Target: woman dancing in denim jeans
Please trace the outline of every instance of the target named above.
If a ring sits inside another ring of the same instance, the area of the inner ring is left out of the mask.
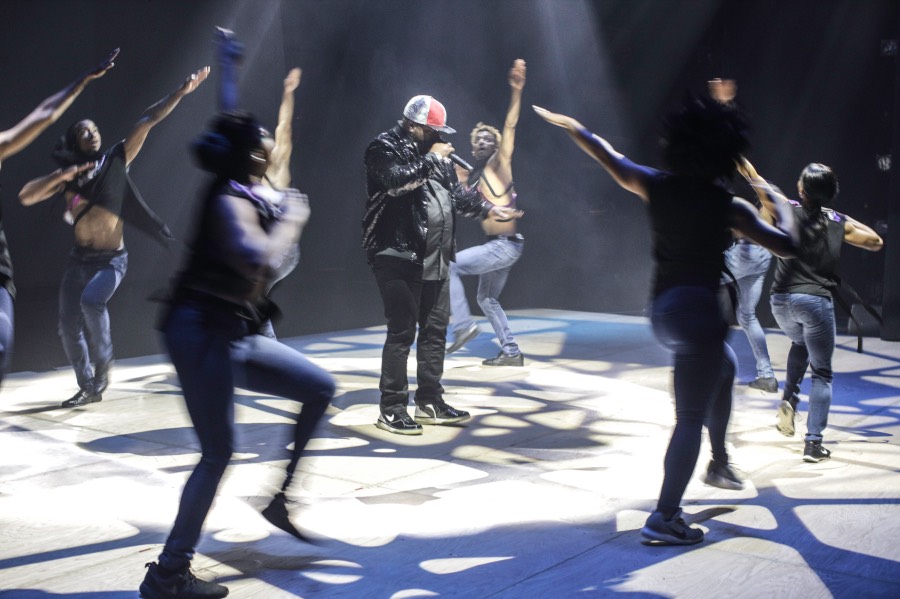
[[[195,91],[209,75],[209,66],[188,75],[178,88],[145,110],[126,137],[103,152],[100,132],[93,120],[85,119],[73,123],[56,145],[52,156],[62,166],[53,172],[29,181],[19,193],[20,202],[28,207],[61,193],[65,195],[66,219],[73,227],[75,245],[70,254],[59,292],[59,334],[67,357],[74,370],[79,390],[70,398],[62,402],[62,407],[76,407],[100,401],[109,381],[109,373],[113,360],[113,351],[108,304],[126,274],[129,259],[124,240],[124,220],[163,243],[173,238],[167,227],[146,205],[129,177],[128,169],[141,150],[150,131],[167,117],[185,96]]]
[[[58,92],[48,97],[20,121],[8,129],[0,131],[0,164],[10,157],[22,151],[43,132],[60,118],[90,82],[101,77],[114,66],[114,61],[120,50],[115,49],[105,60]],[[14,301],[16,290],[13,280],[13,267],[5,234],[0,216],[0,384],[10,364],[14,335]]]
[[[697,99],[667,121],[662,155],[669,168],[668,173],[635,163],[613,149],[607,141],[585,129],[576,119],[535,107],[536,112],[550,123],[564,128],[579,147],[600,163],[621,187],[639,196],[648,207],[652,226],[655,266],[651,323],[658,340],[675,354],[674,381],[676,424],[664,459],[664,477],[658,504],[641,531],[644,542],[656,544],[691,544],[703,541],[704,531],[686,524],[679,504],[698,459],[704,420],[708,429],[713,452],[704,482],[721,488],[740,489],[744,484],[729,466],[725,439],[731,408],[735,363],[734,354],[725,342],[727,327],[716,296],[723,265],[723,253],[735,231],[782,255],[792,255],[796,239],[788,232],[762,221],[751,204],[730,194],[714,182],[733,174],[736,161],[747,144],[739,114],[710,100]],[[778,219],[779,227],[792,222],[786,204]]]
[[[259,183],[268,166],[275,141],[248,113],[232,112],[219,115],[208,132],[195,143],[194,152],[202,167],[216,175],[202,201],[200,216],[185,266],[176,279],[170,305],[162,323],[165,344],[178,374],[189,413],[201,445],[201,459],[185,485],[175,523],[157,563],[151,563],[139,591],[145,599],[192,597],[224,597],[229,592],[225,586],[197,579],[189,568],[201,529],[233,450],[233,399],[235,386],[303,402],[294,431],[292,449],[283,487],[262,514],[269,522],[301,539],[305,538],[289,521],[285,496],[301,455],[335,392],[334,378],[297,351],[258,332],[273,310],[266,296],[269,281],[288,255],[309,215],[308,205],[299,194],[279,193]]]

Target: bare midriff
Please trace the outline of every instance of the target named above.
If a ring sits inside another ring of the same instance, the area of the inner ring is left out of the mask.
[[[73,215],[78,220],[74,227],[75,241],[76,245],[101,250],[118,250],[124,248],[123,227],[123,220],[117,215],[99,206],[94,206],[87,210],[89,204],[83,203],[75,208]]]
[[[503,182],[492,169],[485,169],[481,179],[478,183],[478,188],[484,198],[496,206],[515,208],[515,192],[511,188],[510,181]],[[504,222],[486,218],[482,223],[482,228],[486,235],[514,235],[516,231],[516,218]],[[493,192],[500,192],[499,196]]]

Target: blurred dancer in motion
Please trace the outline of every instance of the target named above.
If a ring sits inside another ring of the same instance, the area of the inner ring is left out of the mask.
[[[248,113],[232,112],[219,115],[193,148],[199,164],[215,176],[202,200],[202,207],[186,263],[177,277],[169,309],[162,321],[163,339],[177,372],[187,407],[201,446],[201,459],[185,485],[176,520],[157,563],[151,563],[140,591],[146,599],[194,597],[223,597],[229,591],[223,586],[195,578],[189,567],[203,524],[233,450],[233,399],[235,387],[303,402],[294,430],[293,446],[282,489],[262,513],[271,523],[301,539],[305,537],[289,521],[285,496],[302,453],[335,392],[333,377],[295,350],[259,332],[274,310],[265,293],[272,275],[280,269],[309,214],[308,206],[297,194],[285,193],[274,199],[271,188],[259,183],[269,166],[274,140]]]
[[[536,112],[550,123],[564,128],[576,144],[599,163],[621,187],[637,195],[648,207],[652,230],[655,271],[650,322],[660,343],[674,353],[674,384],[676,423],[664,460],[664,479],[656,508],[640,531],[645,542],[653,544],[694,544],[703,540],[703,531],[684,522],[680,503],[698,458],[704,423],[709,431],[712,454],[704,479],[707,484],[728,489],[742,489],[743,483],[730,465],[725,443],[732,402],[735,356],[725,341],[727,327],[717,296],[723,264],[723,253],[735,231],[781,255],[790,256],[795,251],[796,235],[790,232],[792,220],[789,208],[781,201],[776,227],[763,221],[750,203],[727,192],[715,182],[733,175],[740,155],[748,145],[740,115],[708,99],[690,100],[681,111],[667,119],[663,140],[663,157],[669,169],[665,172],[631,162],[601,137],[588,131],[576,119],[535,107]]]
[[[260,183],[276,190],[285,190],[290,186],[292,179],[290,164],[293,147],[293,125],[295,101],[294,93],[299,85],[302,74],[301,69],[295,67],[290,70],[283,81],[282,97],[279,107],[274,138],[275,145],[271,153],[270,164]],[[218,99],[220,113],[238,109],[238,84],[239,68],[242,64],[244,46],[236,37],[233,31],[218,26],[216,33],[216,40],[219,70]],[[291,247],[289,255],[277,273],[272,276],[267,293],[280,281],[291,273],[299,263],[300,255],[299,236],[301,231],[298,231],[298,238]],[[274,327],[271,320],[266,320],[261,329],[261,333],[275,339]],[[301,193],[304,201],[309,201],[305,195]]]
[[[289,520],[287,493],[304,450],[336,391],[333,378],[297,351],[277,341],[271,331],[271,317],[277,309],[267,296],[274,280],[296,266],[298,240],[310,214],[307,198],[292,188],[278,190],[263,181],[272,170],[276,141],[249,113],[235,110],[234,68],[223,76],[219,96],[231,110],[218,114],[209,130],[194,143],[194,153],[201,167],[215,175],[202,201],[200,217],[185,266],[176,279],[169,309],[162,322],[165,343],[177,371],[187,406],[201,445],[201,459],[184,488],[176,521],[157,563],[151,563],[139,591],[147,599],[227,596],[227,587],[195,578],[189,567],[204,522],[233,449],[233,396],[235,387],[299,401],[303,405],[296,419],[284,482],[262,514],[273,525],[304,541],[308,538]],[[238,60],[240,47],[230,31],[218,30],[220,63]],[[290,74],[283,95],[292,94],[296,83]],[[283,100],[279,120],[285,115]]]

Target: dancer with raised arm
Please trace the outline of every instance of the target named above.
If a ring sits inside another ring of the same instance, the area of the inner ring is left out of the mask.
[[[782,399],[777,414],[776,429],[789,438],[795,434],[795,420],[801,383],[809,366],[812,370],[808,414],[803,456],[804,461],[815,463],[830,458],[832,452],[822,445],[824,431],[827,426],[832,393],[832,361],[835,343],[835,324],[832,291],[840,286],[839,267],[842,244],[847,244],[870,251],[880,251],[884,242],[871,228],[845,214],[833,210],[831,206],[839,190],[838,180],[831,168],[823,164],[811,163],[804,168],[797,183],[799,200],[790,202],[802,233],[797,257],[791,260],[777,259],[770,300],[773,314],[780,328],[791,340]],[[769,186],[748,160],[743,159],[740,170],[758,191],[766,219],[772,219],[778,207],[766,190]]]
[[[235,111],[219,115],[193,146],[199,164],[215,176],[202,200],[202,208],[185,266],[175,280],[169,307],[161,322],[165,345],[177,372],[188,411],[201,446],[201,458],[184,487],[177,517],[157,563],[150,563],[140,590],[143,598],[224,597],[228,591],[224,586],[195,578],[189,568],[205,520],[233,451],[234,387],[295,400],[304,404],[297,416],[284,483],[262,514],[270,523],[304,541],[306,537],[289,520],[287,495],[300,457],[336,391],[333,377],[295,350],[259,332],[274,308],[266,294],[271,278],[281,268],[308,217],[308,204],[295,194],[275,192],[260,182],[269,166],[274,139],[250,114]]]
[[[195,578],[189,567],[204,523],[233,450],[234,387],[299,401],[302,405],[291,436],[284,444],[288,460],[282,485],[262,514],[271,524],[301,540],[309,540],[290,520],[287,495],[305,449],[336,391],[334,378],[299,352],[277,341],[271,328],[271,315],[276,309],[267,295],[275,279],[286,275],[298,262],[297,244],[310,213],[306,197],[293,188],[275,189],[268,179],[276,166],[276,180],[286,186],[291,180],[286,167],[290,157],[290,120],[293,109],[293,93],[299,80],[299,69],[293,69],[285,80],[279,120],[280,138],[276,140],[248,113],[236,109],[236,63],[240,58],[240,45],[230,30],[218,29],[217,38],[220,65],[224,66],[219,92],[229,110],[216,116],[210,128],[194,144],[194,154],[202,168],[215,175],[205,196],[186,264],[175,280],[167,314],[162,319],[163,338],[179,377],[185,401],[201,446],[201,459],[183,489],[178,515],[157,563],[147,564],[148,571],[139,591],[145,599],[223,597],[229,592],[225,586]]]
[[[24,149],[51,125],[58,120],[91,81],[101,77],[114,66],[114,61],[120,50],[115,49],[104,61],[58,92],[48,97],[18,123],[6,130],[0,132],[0,165],[6,160]],[[14,339],[14,302],[16,291],[13,279],[13,268],[8,245],[0,214],[0,384],[10,364]]]
[[[767,392],[774,393],[778,391],[778,383],[771,364],[765,333],[756,314],[757,305],[762,295],[764,282],[770,267],[772,255],[769,251],[745,237],[735,236],[734,242],[725,252],[726,275],[722,283],[733,288],[733,299],[736,321],[747,337],[756,364],[756,378],[748,383],[748,387]],[[721,104],[729,108],[736,109],[735,102],[737,91],[737,83],[732,79],[717,79],[708,82],[708,87],[711,97]]]
[[[188,76],[177,89],[145,110],[128,135],[103,153],[101,133],[93,120],[85,119],[75,122],[58,143],[52,155],[61,168],[25,184],[19,195],[22,204],[30,206],[62,193],[66,202],[66,219],[73,227],[75,242],[59,291],[59,333],[67,356],[74,369],[79,390],[73,396],[62,403],[62,407],[76,407],[100,401],[108,383],[113,354],[108,303],[124,277],[127,269],[128,255],[124,242],[124,221],[128,222],[164,244],[172,238],[168,228],[144,202],[128,174],[128,168],[139,153],[151,129],[165,119],[184,97],[196,90],[209,74],[208,66]]]
[[[290,165],[293,147],[293,124],[295,101],[294,93],[299,85],[302,74],[301,69],[295,67],[290,70],[283,81],[282,94],[278,112],[274,139],[275,145],[271,153],[269,168],[260,183],[276,190],[288,190],[292,180]],[[220,69],[218,91],[220,113],[238,109],[238,83],[239,67],[242,63],[244,46],[230,29],[217,27],[216,38],[218,61]],[[289,256],[283,263],[279,271],[271,278],[269,292],[280,281],[287,276],[297,267],[300,257],[299,237],[302,231],[302,226],[298,231],[298,238],[291,247]],[[262,325],[261,333],[272,338],[276,338],[272,321],[268,320]],[[302,201],[308,203],[308,197],[297,190],[291,189]]]
[[[725,443],[732,402],[735,356],[725,341],[727,325],[720,308],[717,295],[723,264],[723,253],[735,231],[783,256],[793,255],[796,244],[790,209],[781,202],[776,227],[763,221],[749,202],[733,196],[715,182],[734,174],[736,161],[748,145],[740,115],[708,99],[689,100],[682,110],[667,119],[663,140],[663,158],[669,170],[659,170],[635,163],[615,150],[606,140],[584,128],[576,119],[535,107],[535,111],[548,122],[564,128],[577,145],[600,164],[620,186],[638,196],[648,208],[652,232],[655,272],[651,303],[651,324],[658,341],[674,354],[675,427],[664,459],[664,478],[657,506],[641,530],[642,539],[649,544],[693,544],[704,540],[703,530],[686,524],[679,504],[698,460],[704,423],[709,431],[712,455],[703,480],[708,484],[727,489],[741,489],[744,483],[731,467]]]
[[[484,219],[481,226],[487,236],[487,243],[458,252],[450,268],[450,289],[452,341],[446,352],[451,354],[478,335],[479,329],[472,316],[461,277],[463,275],[478,275],[477,302],[490,323],[500,344],[500,354],[481,363],[487,366],[523,366],[524,359],[499,300],[512,267],[521,257],[524,247],[524,237],[517,232],[517,219],[502,220]],[[515,209],[517,200],[512,173],[512,158],[526,72],[525,60],[517,59],[510,70],[508,77],[511,97],[502,132],[489,125],[478,123],[470,134],[475,169],[470,173],[463,169],[456,169],[461,181],[470,189],[477,189],[481,196],[496,205]]]

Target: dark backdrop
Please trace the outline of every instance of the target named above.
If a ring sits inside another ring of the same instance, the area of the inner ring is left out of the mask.
[[[283,75],[294,65],[304,68],[296,105],[292,169],[295,184],[310,195],[313,214],[302,239],[302,265],[274,293],[286,316],[276,327],[285,336],[382,324],[379,296],[359,245],[359,224],[365,199],[362,154],[370,138],[393,125],[409,96],[431,93],[446,105],[458,153],[468,155],[468,132],[478,120],[501,126],[510,95],[505,75],[516,57],[527,60],[528,75],[513,164],[528,246],[502,297],[507,309],[541,307],[636,314],[643,311],[651,274],[649,238],[641,201],[620,189],[558,130],[535,117],[531,103],[573,115],[635,160],[655,165],[658,120],[690,90],[703,92],[706,80],[715,76],[735,77],[754,126],[751,158],[761,172],[791,194],[800,169],[811,160],[833,165],[842,183],[837,208],[879,227],[887,220],[889,173],[878,168],[878,160],[891,152],[896,61],[883,41],[898,38],[898,3],[892,0],[674,0],[378,0],[3,0],[0,4],[0,81],[0,129],[11,125],[39,102],[118,46],[123,49],[114,69],[87,89],[63,118],[25,151],[5,163],[1,174],[4,223],[13,255],[18,288],[14,370],[46,369],[66,364],[56,333],[56,292],[73,236],[56,201],[25,209],[15,199],[25,181],[56,168],[48,156],[54,141],[72,121],[90,116],[98,123],[106,145],[124,137],[144,109],[177,87],[188,73],[212,62],[214,25],[232,27],[247,44],[241,103],[274,128]],[[117,357],[160,352],[153,326],[156,308],[146,297],[164,286],[177,266],[203,174],[192,165],[185,148],[215,110],[215,64],[212,78],[153,130],[131,171],[146,200],[169,222],[180,241],[168,252],[134,231],[125,231],[130,260],[128,275],[110,305]],[[844,255],[844,275],[873,303],[881,302],[884,256],[849,249]],[[465,221],[457,234],[461,248],[480,242],[478,223]],[[771,324],[764,301],[760,303],[764,323]]]

